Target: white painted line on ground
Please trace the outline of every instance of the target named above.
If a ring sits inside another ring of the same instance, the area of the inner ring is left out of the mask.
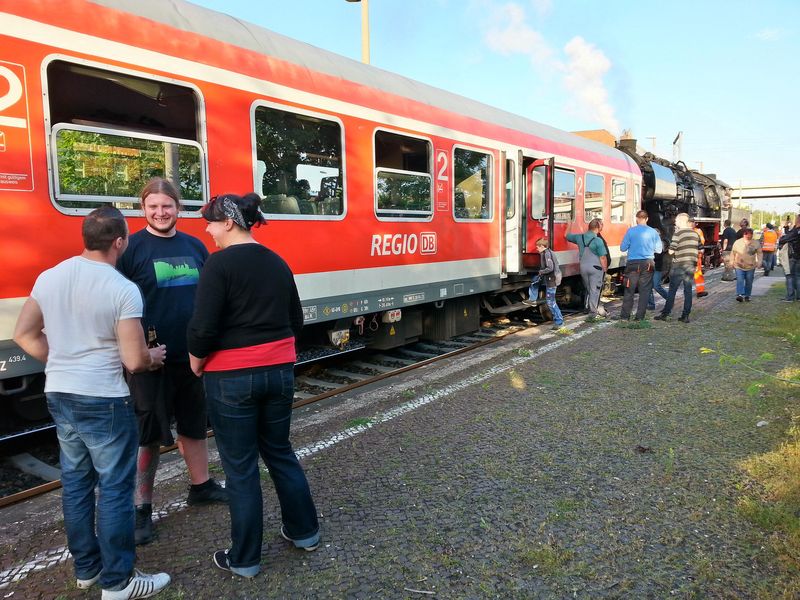
[[[561,336],[558,340],[551,342],[528,355],[518,355],[501,365],[496,365],[480,373],[437,391],[412,400],[379,415],[365,424],[343,430],[325,439],[296,450],[296,455],[300,458],[306,458],[338,443],[354,437],[381,423],[385,423],[444,397],[449,396],[470,386],[477,384],[532,360],[581,338],[594,331],[612,325],[611,321],[605,321],[579,332]],[[35,555],[33,559],[21,565],[0,572],[0,589],[6,588],[10,585],[23,579],[33,572],[40,571],[63,563],[71,556],[65,545],[57,548],[43,551]],[[157,521],[171,514],[185,509],[187,505],[185,501],[177,501],[156,512],[153,520]],[[555,333],[541,335],[541,339],[556,337]]]

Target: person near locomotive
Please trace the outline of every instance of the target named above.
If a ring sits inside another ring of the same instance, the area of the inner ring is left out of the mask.
[[[557,288],[561,283],[562,276],[557,258],[554,253],[549,247],[549,240],[546,238],[539,238],[536,243],[537,249],[540,255],[540,268],[538,275],[544,283],[546,292],[546,303],[552,315],[554,324],[552,329],[556,330],[563,326],[563,316],[556,302],[556,294]]]
[[[698,236],[700,241],[700,249],[697,256],[695,272],[694,273],[695,291],[697,298],[707,297],[708,293],[705,289],[705,279],[703,271],[705,237],[701,228],[697,226],[696,218],[689,216],[689,223]]]
[[[648,310],[656,310],[655,297],[655,293],[658,293],[665,301],[669,293],[661,284],[664,272],[670,273],[671,257],[668,251],[668,242],[661,236],[662,246],[662,251],[655,253],[654,258],[653,282],[648,301]]]
[[[303,324],[303,313],[292,271],[279,255],[257,242],[252,236],[251,229],[264,223],[259,207],[260,197],[252,192],[242,197],[230,194],[215,197],[204,207],[202,215],[208,221],[207,230],[220,250],[209,257],[200,276],[197,299],[188,330],[188,343],[192,371],[203,378],[209,415],[213,426],[230,496],[231,548],[213,553],[213,562],[219,568],[244,577],[253,577],[260,571],[263,525],[262,491],[258,463],[259,453],[267,466],[279,500],[282,522],[280,534],[298,548],[310,551],[317,548],[320,536],[316,510],[305,474],[293,450],[289,438],[293,398],[295,343]]]
[[[228,499],[225,490],[208,474],[207,417],[202,384],[190,369],[186,338],[186,329],[193,310],[199,273],[208,256],[208,251],[199,239],[177,230],[178,215],[181,208],[179,192],[169,180],[158,177],[150,180],[141,191],[140,200],[146,223],[145,228],[131,235],[129,248],[117,263],[118,270],[140,288],[145,301],[143,328],[168,347],[164,368],[154,371],[129,375],[129,382],[139,424],[139,446],[137,466],[137,482],[134,499],[136,510],[136,545],[148,544],[153,538],[152,509],[154,483],[160,456],[160,445],[168,446],[174,443],[171,427],[174,417],[177,433],[177,445],[186,465],[190,481],[187,504],[202,505],[215,502],[226,503]]]
[[[791,290],[794,294],[794,300],[800,300],[800,214],[797,214],[793,227],[779,239],[779,246],[788,245],[787,258],[787,262],[784,266],[784,269],[788,274],[792,281],[792,286]],[[792,296],[790,293],[788,279],[787,281],[787,298],[791,300]]]
[[[736,240],[742,239],[745,229],[749,228],[749,222],[747,218],[742,218],[739,224],[739,228],[736,233]]]
[[[744,301],[749,302],[751,294],[754,275],[758,261],[759,243],[753,240],[753,230],[747,226],[742,229],[743,237],[736,241],[732,249],[732,259],[736,272],[737,281],[736,285],[737,301],[741,302]]]
[[[764,276],[769,276],[769,273],[775,268],[776,262],[776,254],[778,238],[778,234],[775,230],[775,226],[771,223],[767,223],[763,232],[761,242],[762,264],[764,272]]]
[[[660,314],[655,316],[654,320],[667,320],[672,310],[677,292],[679,287],[683,286],[683,307],[679,321],[688,323],[692,305],[692,285],[694,281],[696,266],[702,242],[700,236],[691,224],[687,213],[680,213],[676,216],[675,223],[676,229],[669,246],[668,251],[672,259],[668,297]]]
[[[128,226],[120,210],[105,205],[90,212],[82,222],[83,252],[42,273],[37,279],[16,323],[14,341],[26,352],[45,364],[45,396],[59,438],[63,512],[68,547],[73,557],[77,588],[87,589],[100,582],[103,600],[148,598],[170,583],[167,573],[148,575],[135,570],[134,519],[133,495],[136,470],[137,422],[122,366],[133,372],[148,372],[162,367],[167,351],[163,345],[148,349],[141,324],[143,301],[139,289],[113,268],[128,246]]]
[[[730,219],[724,221],[724,229],[721,235],[720,243],[721,245],[721,252],[724,264],[724,272],[721,278],[722,281],[735,281],[735,273],[731,259],[731,253],[732,247],[737,238],[737,232],[731,225]]]
[[[663,247],[660,235],[656,230],[647,225],[648,215],[646,211],[641,210],[636,213],[637,224],[626,231],[620,246],[620,250],[628,254],[623,277],[624,294],[620,316],[620,320],[629,320],[634,302],[634,296],[638,286],[639,298],[634,320],[641,321],[645,316],[653,279],[655,253],[663,251]]]
[[[796,299],[800,299],[800,295],[795,291],[794,278],[790,271],[790,260],[789,256],[790,250],[790,244],[779,245],[779,253],[780,263],[784,271],[786,286],[786,294],[782,301],[791,302]]]
[[[601,318],[607,316],[605,309],[600,303],[600,299],[605,271],[607,270],[610,258],[607,254],[605,245],[598,235],[602,229],[603,225],[602,220],[595,218],[590,221],[586,232],[578,234],[566,232],[566,240],[579,246],[580,272],[584,288],[586,292],[586,306],[589,312],[589,319]]]

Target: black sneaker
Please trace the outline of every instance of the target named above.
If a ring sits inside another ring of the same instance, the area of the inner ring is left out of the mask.
[[[662,321],[666,321],[670,318],[668,314],[661,313],[659,314],[654,316],[653,319],[656,320]]]
[[[744,297],[740,295],[737,295],[736,299],[738,302],[742,302],[744,301]]]
[[[146,504],[135,507],[135,530],[134,535],[135,541],[135,545],[144,545],[150,543],[153,538],[152,511],[152,505]]]
[[[685,323],[689,323],[690,321],[690,319],[688,315],[687,316],[683,316],[679,317],[678,321]]]
[[[744,299],[745,302],[750,302],[750,298],[749,296],[745,296]]]
[[[702,292],[697,292],[697,295],[696,293],[697,298],[701,298],[707,296],[708,296],[708,292],[704,291],[700,291]]]
[[[191,506],[199,506],[217,503],[228,504],[229,500],[227,491],[217,482],[212,477],[207,482],[197,485],[191,485],[187,499],[187,504]]]
[[[212,557],[213,562],[215,566],[224,571],[231,572],[230,564],[228,557],[228,550],[219,550],[214,553]]]
[[[310,545],[304,546],[298,545],[298,543],[287,535],[285,532],[283,524],[280,529],[280,533],[281,537],[286,540],[292,542],[296,548],[306,550],[304,551],[310,552],[314,551],[319,547],[319,542]]]

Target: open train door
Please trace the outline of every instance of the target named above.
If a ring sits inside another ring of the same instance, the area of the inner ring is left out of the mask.
[[[553,236],[554,179],[554,158],[534,160],[525,167],[526,193],[526,210],[524,244],[524,254],[529,255],[537,254],[536,241],[541,237],[546,237],[552,240]],[[538,258],[534,261],[524,260],[526,265],[538,266]]]
[[[505,202],[503,207],[504,213],[505,265],[505,273],[519,273],[523,271],[522,263],[521,220],[525,217],[522,208],[522,181],[519,175],[519,167],[522,163],[508,157],[505,152],[501,152],[502,161],[505,166],[504,195]]]

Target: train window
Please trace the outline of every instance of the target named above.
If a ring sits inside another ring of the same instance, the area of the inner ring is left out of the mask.
[[[603,219],[604,189],[604,178],[599,175],[587,173],[585,177],[584,212],[584,222],[588,223],[594,218]]]
[[[612,179],[612,193],[610,207],[610,219],[611,223],[623,223],[625,219],[625,207],[627,198],[626,185],[625,181],[616,179]]]
[[[280,218],[307,218],[317,216],[341,216],[344,212],[343,174],[342,163],[342,127],[339,122],[309,114],[278,109],[268,106],[256,106],[254,113],[256,156],[255,187],[262,197],[261,209],[265,214]]]
[[[491,184],[490,180],[491,170],[491,156],[486,153],[455,147],[453,156],[454,170],[454,214],[457,219],[491,219]]]
[[[62,208],[84,212],[103,204],[111,203],[121,209],[139,210],[138,194],[146,182],[155,175],[171,179],[181,191],[184,211],[197,211],[204,202],[204,156],[199,140],[198,115],[200,99],[191,86],[61,60],[53,60],[47,67],[47,99],[51,126],[50,141],[53,165],[54,201]]]
[[[514,192],[515,182],[515,161],[508,159],[506,161],[505,186],[505,210],[507,219],[513,218],[515,211],[515,196]]]
[[[431,143],[427,140],[377,129],[375,133],[375,167],[377,215],[384,217],[415,218],[430,218],[432,210]]]
[[[543,219],[546,215],[546,169],[544,165],[534,167],[531,173],[531,202],[530,219]]]
[[[554,180],[554,209],[553,222],[570,222],[574,220],[575,188],[575,173],[570,171],[566,171],[556,168]]]

